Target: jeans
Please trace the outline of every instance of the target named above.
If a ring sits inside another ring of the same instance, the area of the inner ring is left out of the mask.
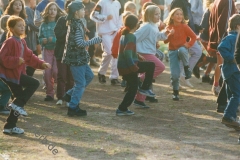
[[[228,101],[227,107],[226,108],[224,112],[224,117],[229,118],[233,117],[235,120],[237,116],[237,114],[236,114],[239,102],[240,94],[240,72],[236,72],[229,78],[225,80],[226,86],[226,90]]]
[[[171,80],[173,88],[173,90],[179,90],[179,85],[180,69],[180,60],[181,60],[184,66],[188,66],[189,63],[188,58],[188,49],[184,47],[181,47],[177,50],[169,50],[169,58],[170,66],[171,76]]]
[[[63,97],[66,91],[67,91],[73,87],[74,82],[70,68],[71,67],[65,64],[60,62],[62,61],[58,60],[57,63],[57,67],[59,72],[57,74],[57,93],[56,95],[58,99],[63,99]]]
[[[78,66],[70,66],[70,70],[71,70],[74,81],[74,85],[73,88],[67,91],[67,94],[71,96],[71,101],[69,102],[69,106],[72,110],[73,109],[77,108],[79,103],[81,99],[85,89],[89,84],[92,80],[94,76],[94,75],[91,69],[87,63],[86,65]]]
[[[0,80],[0,94],[1,92],[0,101],[0,110],[4,109],[6,106],[10,98],[12,93],[11,92],[11,91],[6,83],[1,79]]]

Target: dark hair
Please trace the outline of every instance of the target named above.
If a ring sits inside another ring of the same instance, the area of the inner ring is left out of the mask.
[[[68,5],[75,0],[68,0],[65,2],[64,9],[67,13],[68,12],[67,9]]]
[[[228,31],[235,31],[237,29],[237,25],[240,25],[240,15],[239,14],[235,14],[231,16],[228,22]]]
[[[138,19],[135,15],[131,14],[127,16],[126,16],[124,20],[124,25],[125,27],[122,31],[122,35],[125,35],[129,33],[130,31],[130,30],[134,29],[137,25],[138,23]]]
[[[6,9],[4,13],[4,15],[14,15],[13,4],[15,3],[13,2],[20,1],[22,5],[22,9],[19,14],[19,17],[23,18],[21,19],[26,19],[27,17],[26,10],[25,12],[25,7],[23,6],[25,6],[23,1],[21,0],[11,0]]]

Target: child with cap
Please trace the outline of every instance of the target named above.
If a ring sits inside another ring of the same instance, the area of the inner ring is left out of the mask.
[[[89,54],[86,49],[87,45],[88,46],[103,42],[100,37],[95,37],[89,40],[85,41],[85,32],[84,25],[81,18],[83,18],[85,13],[84,9],[84,5],[78,1],[73,1],[68,6],[68,11],[67,22],[68,28],[66,38],[66,42],[62,62],[68,65],[70,65],[70,69],[75,83],[74,87],[72,89],[68,90],[64,97],[65,100],[69,102],[68,116],[86,116],[87,114],[86,110],[79,109],[79,102],[81,99],[83,94],[86,87],[92,80],[94,75],[91,69],[88,64],[90,58]]]

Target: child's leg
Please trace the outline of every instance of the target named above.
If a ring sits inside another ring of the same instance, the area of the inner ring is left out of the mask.
[[[124,78],[127,82],[129,88],[128,89],[128,90],[125,95],[122,102],[121,103],[118,108],[121,111],[127,111],[127,109],[132,103],[137,92],[138,86],[138,74],[136,73],[132,73],[130,74],[129,74],[125,76],[124,77]]]
[[[191,71],[192,71],[195,66],[200,58],[202,54],[202,50],[200,46],[197,41],[196,41],[193,46],[189,48],[189,55],[190,53],[189,62],[189,67]]]
[[[57,78],[58,70],[56,58],[57,57],[53,56],[52,69],[52,75],[54,79],[54,82],[57,82]],[[54,56],[54,50],[52,50],[53,54]]]
[[[0,94],[1,92],[0,101],[0,110],[6,109],[5,108],[10,98],[12,93],[11,92],[11,91],[6,83],[1,79],[0,80]]]
[[[90,67],[88,65],[84,65],[82,66],[72,66],[70,67],[73,77],[75,83],[73,88],[66,93],[69,95],[71,95],[71,99],[69,105],[69,106],[71,109],[75,109],[78,108],[78,105],[81,99],[84,92],[86,86],[90,83],[94,76],[93,72],[92,72]]]
[[[46,87],[46,94],[51,97],[54,98],[54,87],[53,89],[54,85],[53,72],[53,68],[49,69],[48,69],[44,71],[44,80]],[[43,52],[44,56],[44,61],[52,65],[53,67],[54,63],[53,65],[54,59],[53,61],[54,57],[54,52],[51,51],[53,50],[47,50],[45,48]]]
[[[61,63],[60,59],[58,62],[57,60],[57,65],[59,72],[57,74],[57,91],[56,95],[58,99],[62,99],[65,93],[65,86],[67,82],[67,65],[63,63]]]
[[[179,85],[180,69],[178,54],[178,51],[169,51],[169,58],[170,66],[171,76],[171,80],[173,88],[173,90],[179,90]]]
[[[185,79],[187,79],[191,78],[191,71],[189,67],[189,62],[188,53],[188,49],[184,47],[180,47],[178,50],[178,56],[179,58],[182,62],[184,67],[185,75]]]
[[[67,69],[66,74],[67,78],[67,82],[65,87],[65,91],[67,91],[72,88],[73,88],[74,82],[72,74],[70,68],[70,66],[66,66]]]

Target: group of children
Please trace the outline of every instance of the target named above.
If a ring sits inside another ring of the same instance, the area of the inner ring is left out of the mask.
[[[128,89],[122,101],[116,111],[116,115],[120,116],[125,115],[132,115],[135,113],[127,109],[132,103],[142,108],[150,108],[144,103],[146,96],[153,97],[157,96],[153,93],[152,81],[165,70],[164,64],[156,57],[158,41],[163,41],[169,45],[169,57],[171,76],[171,82],[173,90],[172,99],[178,102],[179,98],[179,81],[181,70],[181,66],[180,62],[182,62],[185,79],[191,78],[191,70],[189,66],[189,55],[188,51],[196,42],[196,35],[187,24],[184,15],[184,11],[180,8],[172,9],[164,22],[165,26],[160,21],[161,13],[159,7],[152,3],[145,3],[143,7],[141,21],[135,14],[134,3],[128,3],[132,12],[124,13],[124,18],[120,13],[121,7],[119,1],[113,1],[111,6],[106,5],[104,1],[100,0],[91,15],[90,18],[96,21],[98,26],[98,35],[86,41],[86,34],[87,30],[86,25],[83,20],[85,13],[83,3],[78,1],[68,1],[66,9],[67,14],[59,8],[58,4],[54,2],[48,3],[41,15],[43,20],[40,26],[38,35],[39,43],[42,47],[42,52],[43,60],[40,60],[28,47],[24,38],[26,31],[31,24],[24,15],[23,4],[21,0],[13,0],[9,5],[9,11],[13,10],[8,18],[5,31],[6,39],[2,44],[0,52],[0,91],[2,95],[0,101],[0,107],[4,108],[12,94],[12,101],[9,105],[11,109],[8,117],[4,126],[3,133],[12,133],[23,134],[24,130],[16,126],[19,115],[27,116],[24,106],[39,86],[39,81],[30,76],[26,75],[26,66],[41,69],[45,69],[44,74],[47,95],[45,101],[53,100],[54,94],[54,84],[57,77],[57,68],[62,68],[66,74],[59,76],[68,81],[69,85],[68,89],[63,83],[60,88],[61,94],[57,95],[60,104],[64,99],[68,104],[67,116],[83,116],[87,115],[87,111],[80,108],[79,104],[85,89],[92,80],[94,75],[88,64],[91,59],[86,47],[96,44],[102,43],[104,52],[102,62],[98,72],[99,83],[106,83],[106,79],[105,75],[109,64],[111,63],[112,71],[110,77],[112,84],[118,84],[118,74],[120,74],[127,83]],[[224,60],[222,68],[222,73],[227,85],[227,91],[229,102],[222,119],[222,123],[234,129],[240,129],[238,122],[236,122],[236,105],[239,101],[239,70],[236,62],[233,56],[235,44],[239,30],[240,25],[239,20],[239,15],[233,15],[229,22],[229,34],[220,44],[218,49]],[[70,73],[71,71],[71,76],[63,77]],[[112,10],[113,6],[117,10]],[[109,15],[109,10],[113,11]],[[164,31],[159,31],[164,27]]]

